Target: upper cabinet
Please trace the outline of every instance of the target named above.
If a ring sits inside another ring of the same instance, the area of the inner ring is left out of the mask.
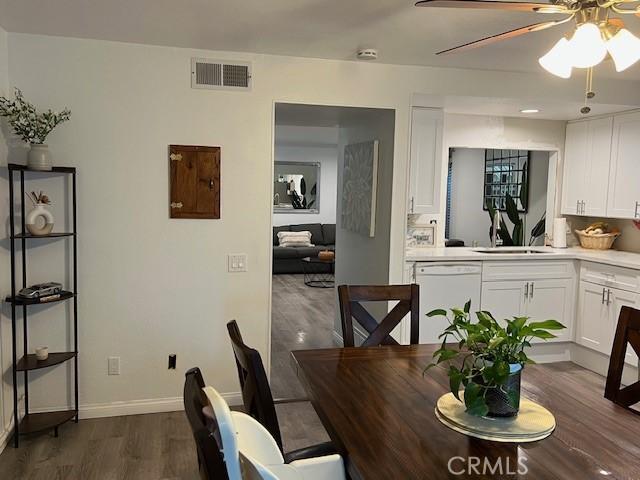
[[[618,218],[640,218],[640,112],[615,116],[613,123],[613,138],[608,193],[608,216]]]
[[[434,214],[439,213],[441,174],[443,158],[442,146],[443,110],[419,107],[413,107],[411,113],[410,169],[409,174],[409,202],[408,209],[410,213],[425,214]]]
[[[563,179],[562,214],[618,218],[640,218],[640,184],[637,180],[640,176],[640,163],[638,159],[640,152],[640,112],[631,113],[568,123],[566,133],[565,156]]]
[[[609,117],[576,122],[567,124],[566,134],[562,213],[572,215],[607,216],[607,199],[609,167],[611,152],[611,143],[613,119]]]

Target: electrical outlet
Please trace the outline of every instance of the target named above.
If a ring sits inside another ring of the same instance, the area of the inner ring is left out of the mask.
[[[120,357],[108,357],[108,375],[120,375]]]
[[[228,254],[228,272],[244,272],[248,271],[247,261],[248,257],[247,254],[242,253],[240,254]]]
[[[176,369],[177,357],[177,355],[175,354],[170,354],[169,356],[168,365],[168,369]]]

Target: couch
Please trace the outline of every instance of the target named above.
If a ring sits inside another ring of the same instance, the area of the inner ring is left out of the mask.
[[[335,250],[335,238],[336,224],[329,224],[312,223],[310,224],[302,224],[278,226],[273,228],[273,274],[280,274],[303,273],[303,268],[301,259],[307,257],[316,257],[321,250]],[[311,242],[314,247],[280,247],[277,233],[283,231],[308,231],[312,233]],[[320,266],[320,269],[326,268],[327,273],[331,271],[332,266],[329,264],[325,266]]]

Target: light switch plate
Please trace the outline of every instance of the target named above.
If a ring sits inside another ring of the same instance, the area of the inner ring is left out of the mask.
[[[228,254],[228,272],[244,272],[248,271],[247,262],[247,254],[242,253],[238,254]]]
[[[120,357],[108,357],[108,375],[120,375]]]

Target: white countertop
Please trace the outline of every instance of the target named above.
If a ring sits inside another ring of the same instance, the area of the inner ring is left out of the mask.
[[[468,261],[507,260],[555,260],[559,259],[582,260],[640,270],[640,254],[610,250],[601,251],[585,249],[577,247],[562,249],[555,249],[551,247],[531,247],[532,250],[547,252],[543,254],[511,253],[493,253],[479,252],[469,247],[435,248],[407,249],[406,256],[406,262]],[[499,247],[505,250],[513,249],[513,247]],[[515,247],[517,250],[523,247]]]

